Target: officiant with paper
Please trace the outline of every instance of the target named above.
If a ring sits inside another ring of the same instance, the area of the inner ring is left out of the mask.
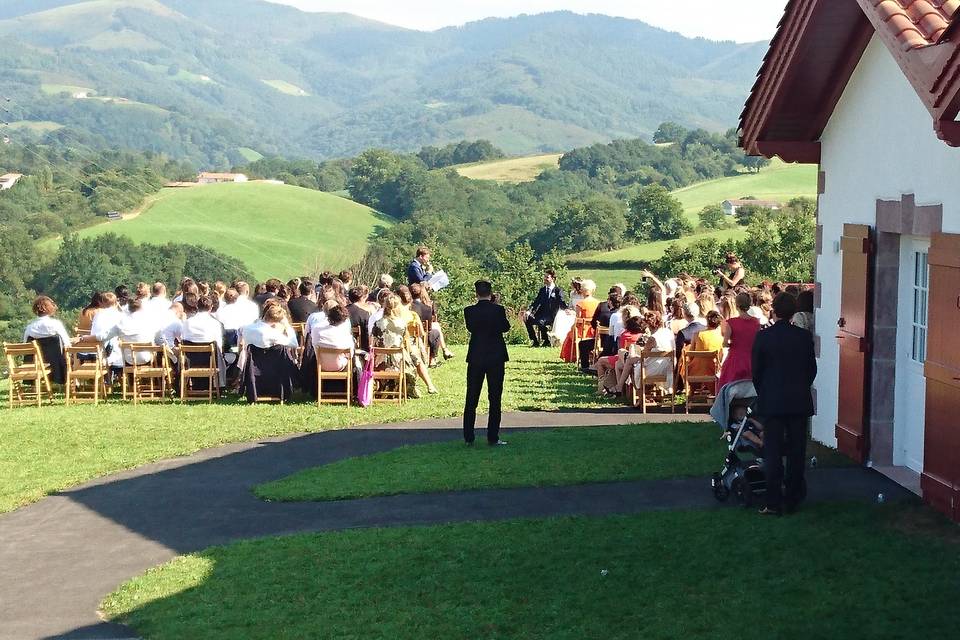
[[[429,248],[425,246],[421,246],[417,248],[415,257],[408,266],[407,271],[407,275],[408,285],[417,284],[421,284],[430,287],[430,281],[434,274],[434,269],[431,263],[431,253]]]

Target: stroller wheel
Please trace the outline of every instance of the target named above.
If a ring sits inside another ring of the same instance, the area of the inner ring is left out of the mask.
[[[730,493],[729,489],[723,483],[720,474],[715,473],[711,480],[714,497],[721,502],[725,502],[728,500]]]
[[[736,498],[738,503],[744,507],[749,508],[753,506],[753,495],[749,483],[745,481],[741,476],[733,480],[731,489]]]

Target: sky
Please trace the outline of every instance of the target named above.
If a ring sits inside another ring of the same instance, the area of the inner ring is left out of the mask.
[[[344,0],[269,0],[273,2],[291,5],[307,11],[324,11],[345,12],[403,27],[422,30],[433,30],[447,26],[454,26],[489,17],[509,17],[524,13],[533,14],[559,10],[568,10],[580,13],[596,13],[642,20],[650,24],[692,37],[700,36],[716,40],[730,40],[745,42],[769,40],[773,35],[785,5],[785,0],[649,0]]]

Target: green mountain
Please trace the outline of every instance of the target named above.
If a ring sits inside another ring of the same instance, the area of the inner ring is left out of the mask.
[[[169,153],[209,168],[243,162],[240,149],[325,158],[351,155],[373,145],[404,151],[466,138],[486,138],[512,154],[562,150],[619,137],[649,136],[660,122],[674,120],[686,126],[722,130],[733,125],[766,46],[690,39],[631,20],[563,12],[482,21],[432,32],[406,30],[344,14],[308,13],[258,0],[4,0],[0,9],[0,95],[11,98],[2,119],[58,123],[91,136],[89,144],[123,146]],[[25,137],[31,129],[21,126],[18,134]]]

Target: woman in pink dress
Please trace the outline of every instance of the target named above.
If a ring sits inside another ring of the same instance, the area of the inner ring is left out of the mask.
[[[736,304],[738,315],[727,320],[723,328],[724,346],[729,348],[727,356],[722,366],[719,384],[721,388],[728,383],[752,378],[752,351],[755,338],[760,329],[760,322],[748,313],[753,301],[748,293],[739,293],[736,298]]]

